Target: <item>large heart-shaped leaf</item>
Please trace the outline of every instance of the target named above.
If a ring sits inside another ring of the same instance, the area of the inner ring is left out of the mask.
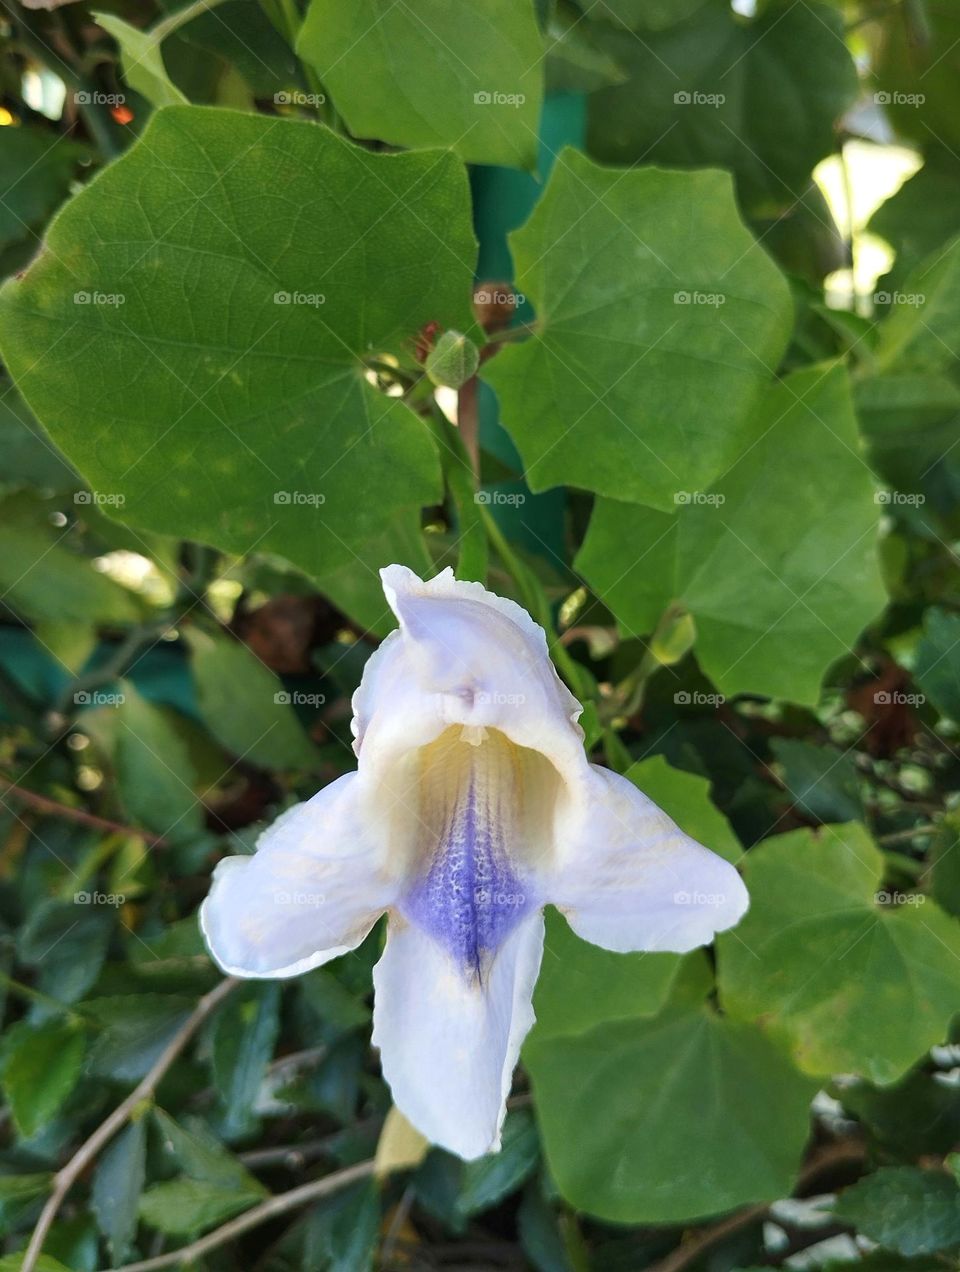
[[[590,102],[589,150],[600,159],[621,164],[650,162],[684,166],[715,164],[734,171],[746,207],[791,206],[800,198],[818,161],[837,147],[836,121],[856,97],[857,77],[853,60],[844,43],[841,16],[815,3],[765,6],[753,22],[744,22],[725,0],[709,0],[688,20],[637,36],[612,30],[601,45],[630,73],[627,82],[598,92]]]
[[[411,147],[449,146],[470,162],[534,167],[542,94],[544,48],[530,0],[474,0],[470,5],[452,5],[446,0],[418,0],[416,6],[391,0],[312,0],[296,45],[301,56],[314,67],[354,135]]]
[[[701,1000],[706,987],[694,956],[687,962],[670,1003],[655,1017],[611,1020],[585,1032],[560,1037],[531,1035],[524,1058],[533,1080],[546,1157],[562,1194],[573,1206],[616,1222],[670,1223],[786,1195],[791,1188],[808,1133],[808,1106],[816,1085],[793,1070],[784,1056],[755,1027],[725,1020]]]
[[[744,871],[752,906],[734,933],[719,937],[721,999],[731,1016],[762,1020],[765,1028],[789,1044],[799,1067],[812,1074],[859,1073],[876,1083],[893,1083],[933,1045],[944,1041],[960,1000],[960,925],[925,896],[902,897],[881,891],[883,860],[863,826],[854,824],[794,832],[769,839],[749,852]]]
[[[413,335],[430,319],[455,328],[466,326],[474,252],[465,172],[451,153],[374,156],[317,125],[196,107],[171,107],[156,114],[137,145],[69,205],[50,230],[46,248],[25,276],[0,292],[0,339],[6,360],[32,409],[96,491],[124,496],[114,515],[147,528],[203,541],[234,551],[273,549],[307,570],[322,574],[351,558],[351,545],[373,536],[393,513],[437,499],[441,484],[435,448],[424,425],[403,403],[376,390],[365,377],[364,358],[383,353],[410,361]]]
[[[785,281],[739,220],[729,176],[715,171],[680,173],[647,168],[624,172],[601,168],[576,152],[564,151],[529,222],[511,238],[517,264],[517,286],[537,307],[534,338],[501,351],[483,373],[499,394],[503,421],[521,451],[529,484],[535,491],[564,483],[672,510],[675,491],[708,486],[741,451],[752,406],[779,359],[789,332],[791,307]]]
[[[870,474],[858,451],[855,421],[844,369],[835,367],[800,371],[769,388],[753,417],[750,443],[730,470],[709,490],[679,491],[676,514],[600,499],[576,565],[631,635],[651,633],[670,603],[682,605],[693,615],[697,628],[696,654],[703,668],[725,694],[749,691],[815,703],[823,674],[832,661],[844,654],[882,603],[883,593],[875,552],[876,511]]]

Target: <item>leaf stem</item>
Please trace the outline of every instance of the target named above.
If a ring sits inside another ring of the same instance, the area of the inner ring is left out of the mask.
[[[369,1160],[351,1166],[268,1199],[187,1246],[158,1256],[123,1266],[112,1272],[151,1272],[192,1263],[241,1234],[271,1219],[358,1181],[370,1177],[374,1170],[374,1160]]]
[[[62,803],[16,784],[4,774],[0,774],[0,790],[43,814],[79,823],[96,829],[140,837],[153,847],[163,846],[165,842],[163,838],[140,828],[117,822]]]
[[[579,666],[560,639],[555,628],[549,604],[532,571],[517,556],[486,506],[480,506],[480,514],[488,536],[499,557],[519,586],[525,606],[541,625],[546,633],[550,655],[562,673],[572,691],[582,699],[590,696]]]
[[[482,517],[483,508],[477,500],[474,472],[462,437],[436,404],[432,402],[429,418],[440,450],[445,477],[457,510],[460,533],[460,547],[456,574],[458,579],[485,582],[488,563],[487,538]]]
[[[100,1151],[126,1123],[144,1101],[150,1099],[162,1079],[202,1024],[240,982],[236,978],[228,977],[200,999],[192,1013],[169,1042],[147,1074],[136,1087],[92,1133],[54,1178],[52,1192],[41,1213],[21,1264],[21,1272],[34,1272],[50,1229],[71,1187]]]
[[[908,842],[917,837],[936,833],[941,827],[933,823],[918,825],[908,829],[889,833],[876,837],[877,845],[889,845]]]
[[[146,33],[157,43],[161,42],[171,34],[201,15],[208,10],[225,1],[223,0],[194,0],[194,2],[164,18]]]

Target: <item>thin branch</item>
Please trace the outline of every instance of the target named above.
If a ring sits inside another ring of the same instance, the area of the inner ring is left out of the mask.
[[[136,1087],[95,1130],[54,1178],[52,1191],[37,1222],[21,1266],[21,1272],[34,1272],[48,1233],[71,1187],[100,1151],[126,1123],[141,1103],[150,1098],[166,1073],[205,1020],[240,982],[229,976],[198,1001],[194,1010],[170,1041],[147,1074]]]
[[[682,1272],[703,1254],[728,1237],[766,1217],[770,1209],[769,1204],[755,1204],[730,1214],[716,1223],[699,1231],[650,1268],[648,1272]],[[801,1171],[794,1192],[804,1194],[824,1171],[862,1163],[866,1152],[863,1142],[846,1140],[828,1144],[814,1153]]]
[[[154,847],[164,845],[164,839],[141,828],[123,824],[59,802],[18,785],[4,774],[0,774],[0,789],[30,807],[46,815],[72,821],[94,828],[110,832],[117,832],[138,836]]]
[[[271,1219],[373,1174],[375,1162],[368,1160],[272,1197],[189,1245],[168,1253],[124,1266],[112,1272],[156,1272],[160,1269],[181,1266],[193,1262],[245,1232]]]
[[[877,845],[889,845],[908,842],[918,837],[934,834],[941,828],[937,825],[932,823],[918,825],[911,828],[881,835],[876,838]]]

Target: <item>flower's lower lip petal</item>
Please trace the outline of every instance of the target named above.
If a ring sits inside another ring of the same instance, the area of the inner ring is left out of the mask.
[[[573,930],[586,941],[614,951],[667,951],[683,953],[710,942],[715,934],[734,926],[748,909],[749,895],[734,866],[688,837],[626,778],[592,765],[592,796],[575,839],[566,845],[564,866],[557,874],[549,898],[564,912]]]
[[[383,1071],[397,1106],[410,1122],[433,1142],[469,1161],[497,1149],[512,1074],[522,1042],[534,1021],[531,1000],[543,949],[543,918],[539,912],[525,917],[508,936],[480,976],[468,973],[447,950],[416,925],[391,921],[386,950],[374,971],[375,998],[373,1043],[380,1048]]]
[[[284,977],[300,974],[358,946],[393,898],[393,888],[386,883],[379,869],[379,854],[365,840],[355,775],[351,774],[323,789],[317,796],[283,816],[262,838],[255,855],[225,858],[217,867],[212,888],[200,911],[201,928],[214,959],[228,973],[250,977]]]

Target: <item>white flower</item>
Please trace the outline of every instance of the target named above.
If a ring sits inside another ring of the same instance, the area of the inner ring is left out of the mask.
[[[739,921],[749,901],[734,867],[690,839],[627,779],[587,762],[577,719],[581,709],[552,668],[543,631],[520,606],[445,572],[427,583],[396,564],[382,571],[384,591],[400,625],[370,658],[353,702],[357,768],[285,814],[262,836],[255,855],[220,862],[200,919],[211,952],[224,971],[246,977],[287,977],[305,972],[357,947],[385,910],[389,915],[386,949],[375,970],[374,1040],[398,1109],[429,1139],[469,1160],[498,1148],[506,1100],[521,1043],[534,1021],[531,999],[542,955],[544,903],[556,904],[578,936],[612,951],[689,951]]]

